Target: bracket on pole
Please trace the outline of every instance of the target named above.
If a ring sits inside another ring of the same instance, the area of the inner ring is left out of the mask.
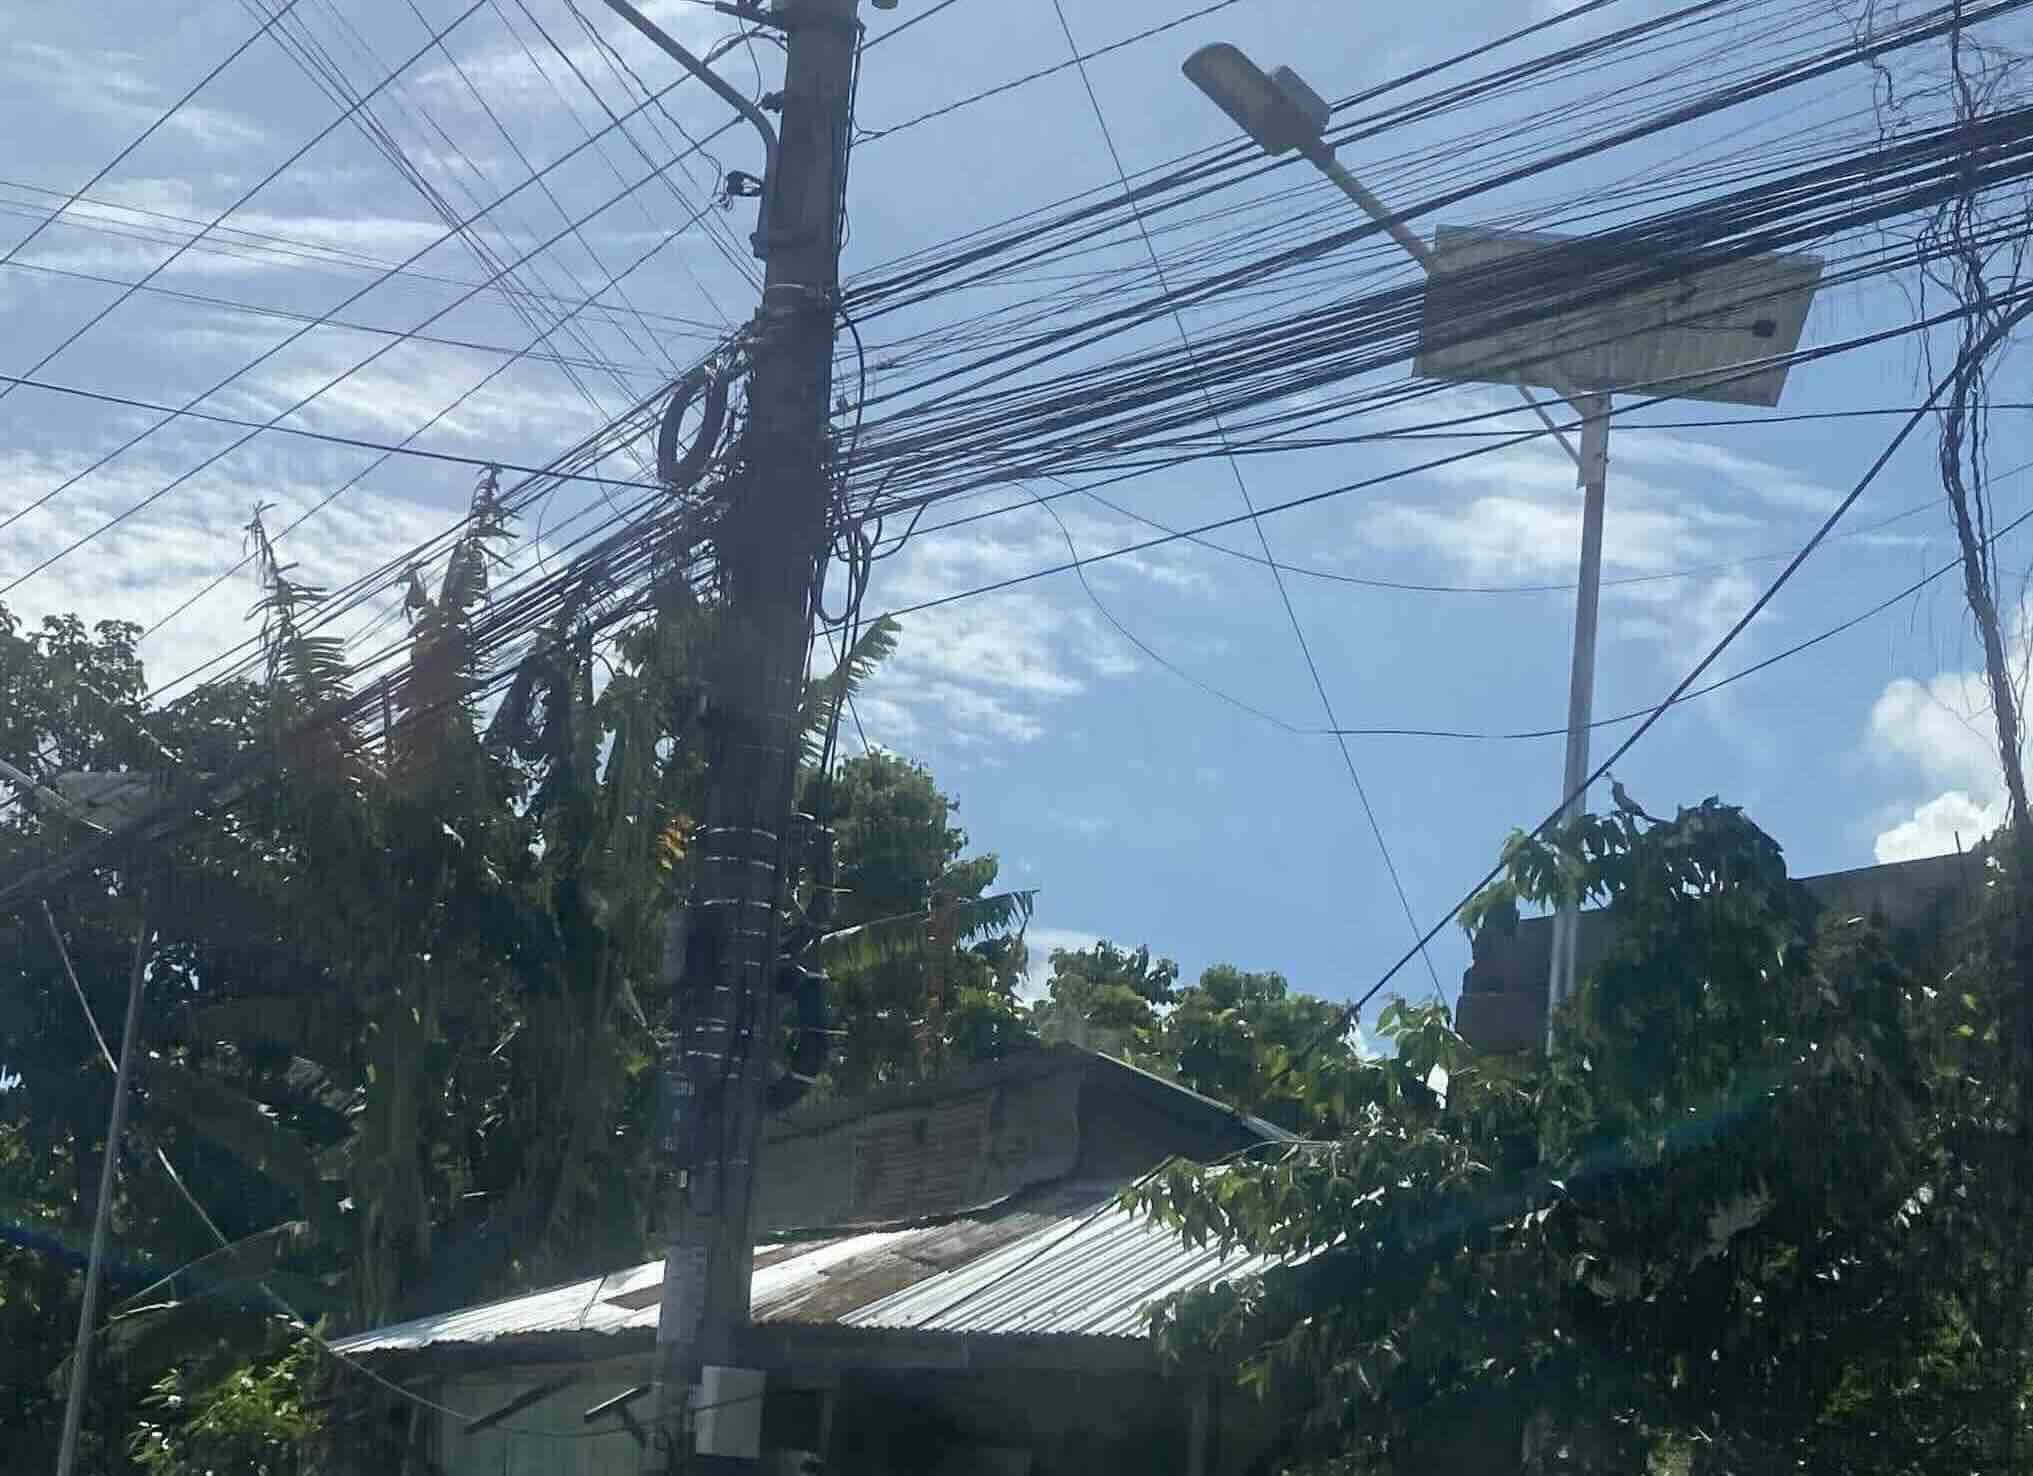
[[[635,1400],[651,1392],[655,1385],[645,1384],[633,1387],[583,1412],[582,1423],[591,1424],[611,1413],[618,1419],[639,1448],[647,1448],[647,1433],[627,1406]]]

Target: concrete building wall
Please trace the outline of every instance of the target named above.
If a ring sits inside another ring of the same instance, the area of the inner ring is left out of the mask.
[[[1456,1010],[1456,1028],[1465,1040],[1480,1050],[1503,1052],[1544,1048],[1552,918],[1524,918],[1508,940],[1479,939],[1474,962],[1465,974]],[[1979,885],[1978,862],[1961,856],[1943,856],[1800,878],[1799,883],[1826,908],[1879,918],[1895,931],[1921,926],[1952,908]],[[1583,975],[1601,958],[1613,939],[1613,923],[1608,911],[1583,912],[1576,968]]]

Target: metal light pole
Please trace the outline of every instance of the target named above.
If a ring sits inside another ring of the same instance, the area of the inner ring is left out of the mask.
[[[1784,381],[1784,355],[1797,345],[1820,265],[1808,258],[1756,258],[1722,274],[1722,287],[1702,289],[1703,309],[1692,311],[1682,296],[1637,350],[1585,353],[1587,374],[1575,374],[1573,358],[1545,353],[1469,352],[1467,363],[1421,364],[1419,373],[1512,385],[1575,461],[1584,503],[1562,790],[1562,821],[1582,814],[1588,777],[1612,384],[1673,385],[1673,396],[1775,405]],[[1196,50],[1183,65],[1185,75],[1270,155],[1297,151],[1340,189],[1434,278],[1449,270],[1442,254],[1397,219],[1337,158],[1324,137],[1330,106],[1287,66],[1266,74],[1236,47],[1220,42]],[[1573,993],[1579,934],[1578,906],[1565,903],[1556,909],[1549,968],[1547,1038],[1551,1045],[1554,1011]],[[1743,329],[1778,367],[1714,377],[1758,354],[1728,360],[1730,334],[1694,321],[1751,304],[1771,312]],[[1576,450],[1512,365],[1530,362],[1532,378],[1561,395],[1580,422],[1581,446]],[[1552,239],[1461,231],[1474,254],[1503,256],[1515,246],[1537,249]],[[1546,324],[1540,337],[1558,340],[1558,324]]]
[[[129,989],[87,1267],[81,1302],[57,1466],[57,1476],[70,1476],[76,1459],[85,1394],[89,1381],[98,1296],[109,1237],[113,1194],[118,1176],[118,1157],[124,1130],[140,1027],[141,1009],[147,974],[149,932],[147,895],[144,891],[139,898],[141,916],[137,926]]]
[[[1431,277],[1439,265],[1432,248],[1399,220],[1339,160],[1324,138],[1329,106],[1290,68],[1280,67],[1267,76],[1240,49],[1219,42],[1194,52],[1183,65],[1184,74],[1271,155],[1297,150],[1409,254]],[[1583,811],[1586,795],[1577,792],[1587,776],[1588,730],[1591,719],[1607,459],[1608,395],[1566,396],[1582,419],[1582,446],[1578,453],[1541,403],[1520,384],[1518,393],[1576,461],[1584,499],[1583,532],[1577,598],[1563,790],[1563,820]],[[1572,993],[1578,914],[1565,905],[1556,913],[1549,983],[1548,1016],[1549,1043],[1553,1010]]]

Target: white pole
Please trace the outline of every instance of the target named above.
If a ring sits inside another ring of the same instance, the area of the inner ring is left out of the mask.
[[[1606,393],[1581,395],[1576,406],[1582,415],[1579,482],[1584,496],[1580,565],[1575,614],[1566,751],[1561,794],[1564,802],[1560,818],[1563,824],[1582,814],[1586,806],[1585,783],[1589,774],[1589,736],[1592,714],[1606,481],[1610,396]],[[1548,991],[1547,1042],[1552,1047],[1554,1011],[1573,994],[1578,947],[1579,917],[1577,906],[1567,903],[1555,910]]]
[[[1608,419],[1612,405],[1608,393],[1581,393],[1561,380],[1563,397],[1581,418],[1581,443],[1577,452],[1544,408],[1521,384],[1519,393],[1575,461],[1583,495],[1583,531],[1576,607],[1561,821],[1571,820],[1585,810],[1597,635],[1602,536],[1606,490]],[[1391,213],[1337,158],[1325,142],[1316,139],[1302,148],[1307,158],[1431,275],[1438,264],[1430,247]],[[1562,905],[1554,916],[1548,989],[1547,1044],[1551,1049],[1553,1011],[1573,993],[1578,949],[1578,909]]]
[[[148,937],[146,895],[140,899],[142,915],[138,923],[128,998],[87,1269],[76,1336],[56,1476],[71,1476],[76,1456],[89,1369],[97,1301],[110,1227],[111,1205],[137,1042],[146,971]]]

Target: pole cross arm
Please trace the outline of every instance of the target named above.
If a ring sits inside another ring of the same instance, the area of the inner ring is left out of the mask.
[[[604,0],[608,7],[715,92],[754,125],[762,139],[765,156],[764,177],[766,181],[774,177],[778,144],[776,130],[761,109],[715,73],[707,63],[696,56],[625,0]]]

